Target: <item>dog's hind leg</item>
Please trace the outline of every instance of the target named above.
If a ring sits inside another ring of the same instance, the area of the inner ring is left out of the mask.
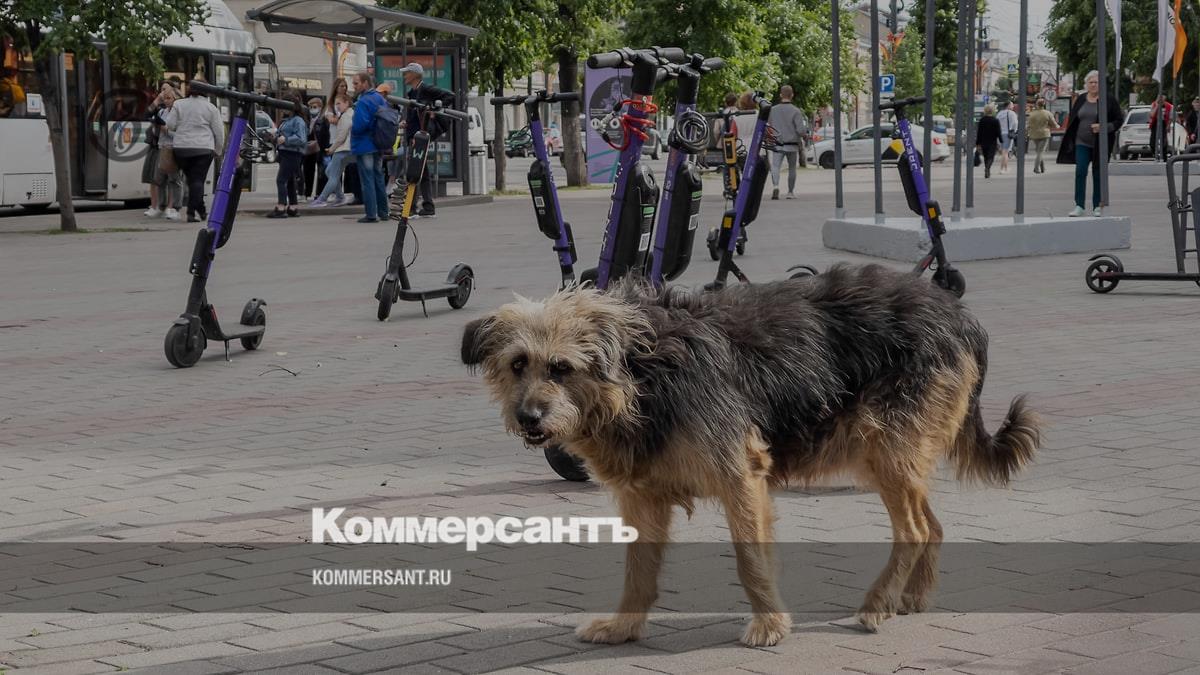
[[[925,502],[924,477],[911,475],[902,471],[882,470],[876,465],[876,485],[892,522],[893,536],[892,550],[887,564],[869,591],[857,615],[858,622],[869,632],[876,632],[880,623],[894,615],[900,607],[901,594],[923,554],[931,529],[921,505]]]
[[[774,514],[767,479],[771,461],[764,442],[755,432],[748,441],[749,470],[741,475],[737,483],[722,491],[721,495],[735,549],[738,575],[751,604],[753,616],[741,639],[747,646],[772,646],[790,633],[791,619],[784,609],[777,590],[773,535]]]
[[[669,500],[637,493],[632,490],[624,490],[616,495],[624,523],[637,529],[638,539],[627,545],[624,589],[616,615],[610,618],[597,620],[576,630],[577,636],[583,641],[616,644],[639,639],[647,618],[647,614],[657,598],[657,582],[669,536],[673,506]]]
[[[927,544],[912,571],[903,592],[900,613],[917,613],[925,611],[929,605],[929,597],[936,583],[938,568],[938,561],[943,534],[942,526],[931,510],[927,497],[921,496],[920,507],[928,526]]]

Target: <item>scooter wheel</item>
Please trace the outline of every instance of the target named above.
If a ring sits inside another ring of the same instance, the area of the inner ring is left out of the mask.
[[[251,336],[241,338],[241,343],[244,349],[250,351],[257,350],[261,344],[265,335],[265,327],[264,332]],[[266,322],[266,311],[259,306],[253,309],[250,318],[249,322],[243,322],[243,325],[254,326],[265,326]]]
[[[1107,293],[1115,289],[1119,283],[1119,279],[1107,275],[1112,275],[1122,271],[1118,262],[1108,258],[1100,258],[1092,262],[1088,267],[1085,274],[1085,280],[1088,288],[1097,293]]]
[[[473,289],[474,279],[472,271],[469,269],[463,268],[455,278],[454,282],[457,287],[455,294],[446,297],[451,308],[456,309],[460,309],[466,305]]]
[[[966,277],[962,275],[961,271],[954,269],[950,269],[947,273],[942,276],[942,280],[936,284],[947,289],[950,293],[954,293],[954,298],[961,298],[963,294],[967,292],[967,282]]]
[[[582,461],[565,451],[559,445],[545,447],[544,452],[547,461],[552,469],[565,480],[577,482],[587,481],[589,476]]]
[[[717,246],[718,238],[718,230],[715,228],[710,230],[706,240],[708,251],[712,260],[717,262],[720,258],[720,253]]]
[[[206,347],[206,338],[202,331],[199,335],[198,349],[189,349],[187,333],[189,328],[185,325],[173,324],[165,336],[164,347],[165,355],[170,364],[180,369],[190,367],[197,363]]]
[[[390,312],[395,299],[394,283],[385,281],[380,284],[378,297],[379,301],[377,313],[377,317],[379,321],[386,321],[390,315]]]
[[[589,284],[594,285],[598,278],[598,268],[587,268],[580,274],[580,285]]]
[[[739,255],[744,255],[745,253],[746,243],[743,241],[739,241],[735,247],[736,253]]]
[[[798,265],[791,267],[786,271],[791,272],[796,271],[787,278],[791,279],[799,279],[818,275],[818,271],[813,267],[806,265]]]

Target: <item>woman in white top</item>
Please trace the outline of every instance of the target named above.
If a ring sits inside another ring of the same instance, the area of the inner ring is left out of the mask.
[[[330,124],[337,124],[331,135],[331,145],[326,151],[331,157],[326,169],[326,182],[322,192],[311,202],[311,207],[316,208],[327,206],[341,206],[349,204],[351,200],[343,193],[342,182],[343,172],[346,164],[354,159],[351,151],[350,142],[351,127],[353,123],[354,110],[349,95],[340,94],[335,97],[333,112],[329,117]]]
[[[196,222],[208,219],[204,199],[204,183],[216,153],[224,147],[224,126],[218,108],[196,90],[190,90],[187,97],[175,102],[165,119],[168,129],[174,136],[174,154],[178,165],[186,177],[188,188],[188,222]],[[206,82],[201,77],[195,77],[194,82]]]

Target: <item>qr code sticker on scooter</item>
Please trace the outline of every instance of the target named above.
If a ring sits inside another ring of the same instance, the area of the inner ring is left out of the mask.
[[[539,196],[534,196],[534,200],[536,208],[540,209],[545,208],[545,202],[543,197]]]

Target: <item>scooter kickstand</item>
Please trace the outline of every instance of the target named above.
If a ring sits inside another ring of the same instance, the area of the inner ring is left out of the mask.
[[[224,340],[224,353],[226,362],[231,362],[229,346],[229,340]]]
[[[421,299],[421,304],[423,312],[425,318],[428,318],[428,314],[425,301],[424,299]]]

